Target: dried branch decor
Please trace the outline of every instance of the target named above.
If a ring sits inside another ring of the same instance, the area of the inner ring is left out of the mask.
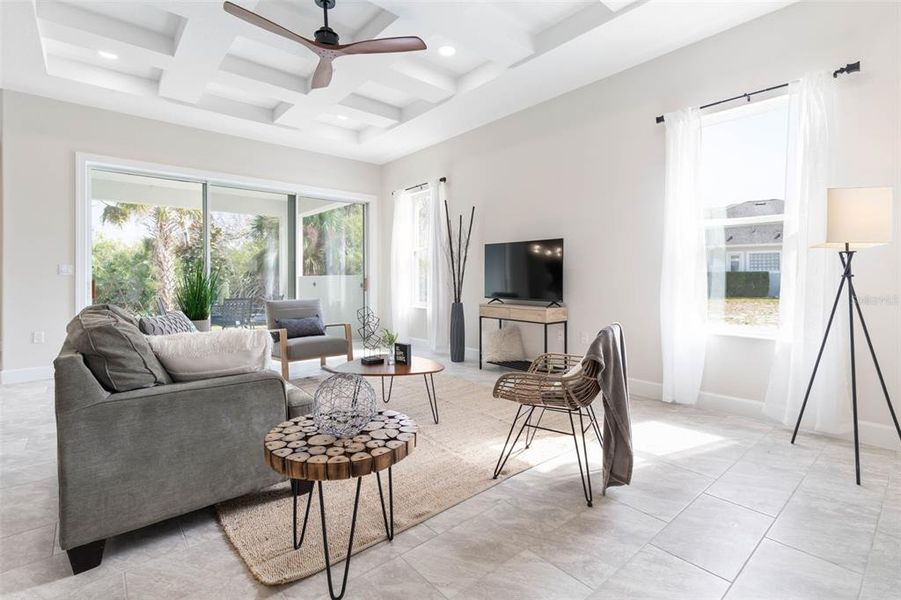
[[[458,216],[456,228],[451,218],[447,201],[445,199],[444,204],[448,239],[445,248],[445,254],[450,271],[453,294],[453,301],[450,324],[450,353],[452,362],[463,362],[465,354],[465,323],[462,300],[464,281],[473,224],[475,208],[471,208],[469,224],[464,236],[464,229],[463,214]]]

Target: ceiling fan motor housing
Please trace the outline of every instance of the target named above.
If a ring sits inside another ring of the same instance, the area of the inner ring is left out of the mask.
[[[326,26],[317,30],[314,35],[315,39],[318,43],[332,45],[338,45],[339,41],[339,36],[334,30]]]

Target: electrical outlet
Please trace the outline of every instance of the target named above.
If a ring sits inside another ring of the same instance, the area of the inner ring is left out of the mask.
[[[589,333],[582,331],[580,337],[580,342],[583,344],[587,344],[591,342],[591,338],[589,334]]]
[[[69,264],[58,264],[58,275],[63,276],[72,276],[74,273],[74,269],[73,265]]]
[[[41,344],[45,343],[45,331],[32,331],[32,343],[37,344]]]

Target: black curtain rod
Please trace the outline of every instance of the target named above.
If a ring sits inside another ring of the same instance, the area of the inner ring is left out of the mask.
[[[418,184],[406,188],[402,191],[408,192],[421,189],[428,185],[428,182],[425,182]],[[438,181],[442,183],[447,181],[447,177],[441,177]],[[396,192],[392,192],[393,195]]]
[[[766,88],[706,104],[699,107],[700,109],[704,109],[744,98],[749,102],[752,96],[788,87],[790,83],[784,83]],[[833,77],[837,78],[839,74],[860,72],[860,60],[846,65],[838,69],[833,72]],[[656,116],[656,123],[660,123],[664,122],[664,116]]]

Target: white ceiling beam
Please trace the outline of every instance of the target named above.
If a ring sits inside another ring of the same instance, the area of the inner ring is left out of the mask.
[[[159,86],[159,93],[162,97],[189,103],[197,103],[201,98],[207,84],[214,76],[232,44],[236,35],[234,28],[218,26],[217,22],[198,19],[189,19],[178,35],[174,65],[163,73]]]
[[[93,35],[93,39],[106,39],[133,46],[137,46],[161,55],[170,56],[174,55],[174,40],[167,36],[121,21],[79,8],[71,4],[55,2],[42,2],[37,5],[37,14],[42,35],[64,35],[61,30],[78,31]]]
[[[115,53],[122,62],[164,69],[168,68],[172,65],[173,57],[171,53],[165,53],[149,49],[144,46],[135,45],[121,40],[47,20],[40,20],[40,30],[44,40],[56,42],[93,51],[100,49]]]

